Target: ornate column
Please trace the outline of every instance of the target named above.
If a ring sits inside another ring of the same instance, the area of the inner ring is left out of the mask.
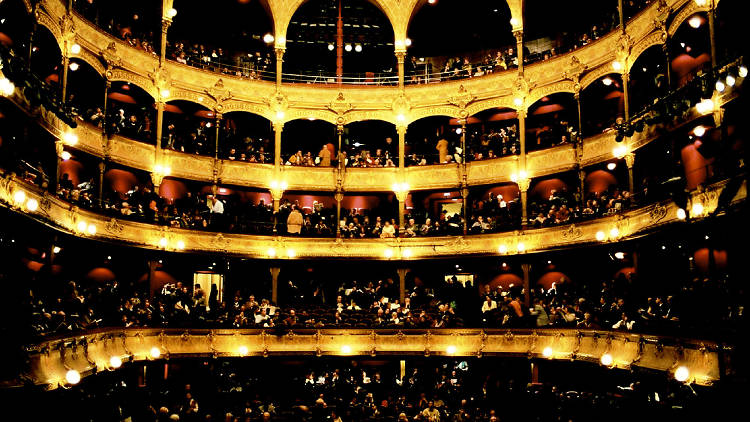
[[[106,165],[104,159],[98,163],[99,173],[98,194],[97,198],[99,207],[102,208],[103,204],[103,190],[104,176],[106,169]]]
[[[167,36],[168,30],[177,11],[173,7],[173,0],[163,0],[162,5],[162,10],[160,54],[160,61],[159,63],[161,67],[165,61],[166,55],[167,40]]]
[[[405,65],[404,67],[405,62],[406,52],[402,50],[396,50],[395,54],[397,59],[398,73],[398,86],[400,91],[404,91],[405,77]]]
[[[527,263],[521,264],[523,275],[523,279],[524,301],[525,308],[529,308],[531,303],[530,298],[530,274],[531,264]]]
[[[577,105],[578,117],[578,139],[575,143],[581,142],[583,141],[582,124],[582,116],[581,111],[582,109],[580,95],[580,91],[576,90],[575,94],[574,92],[574,97],[576,101]]]
[[[270,188],[269,190],[272,198],[273,206],[273,233],[277,233],[277,226],[278,222],[277,217],[279,209],[281,199],[286,188],[288,187],[285,181],[281,182],[277,180],[273,180],[270,184]]]
[[[282,81],[283,57],[285,52],[285,48],[276,46],[275,50],[276,58],[276,90],[279,91],[281,87]]]
[[[155,141],[156,145],[155,154],[155,163],[160,164],[162,145],[163,124],[164,110],[165,102],[160,93],[157,102],[157,106],[156,127],[155,134],[156,138]]]
[[[665,41],[662,45],[662,49],[665,56],[666,66],[665,71],[666,69],[667,84],[668,82],[667,91],[671,91],[672,85],[671,61],[669,52],[670,42],[671,41],[666,31],[664,31]]]
[[[397,125],[398,139],[398,159],[399,173],[403,175],[405,164],[405,138],[407,127],[404,125]]]
[[[283,122],[273,122],[273,127],[275,140],[274,147],[274,163],[275,173],[277,176],[280,174],[281,162],[281,137],[284,124]]]
[[[586,174],[585,170],[579,167],[578,172],[579,183],[581,194],[580,206],[583,208],[586,202],[585,186],[585,182]]]
[[[54,183],[54,192],[57,193],[59,189],[59,183],[61,176],[60,171],[61,173],[61,165],[63,160],[62,157],[64,150],[64,144],[63,140],[59,139],[55,141],[56,155],[56,167]]]
[[[398,202],[399,226],[399,237],[403,236],[405,232],[404,229],[405,207],[405,202],[408,196],[409,192],[409,188],[407,183],[398,184],[398,183],[394,187],[394,191],[396,198]]]
[[[278,302],[278,278],[280,271],[280,267],[270,267],[269,271],[270,271],[272,278],[272,290],[271,297],[272,295],[271,301],[275,306]]]
[[[408,271],[408,268],[398,268],[397,271],[399,278],[399,299],[401,304],[405,303],[406,294],[405,277]]]
[[[527,192],[529,188],[530,184],[530,180],[528,177],[518,178],[517,183],[520,191],[522,212],[522,226],[526,226],[528,224],[527,207]]]
[[[630,190],[631,196],[634,192],[634,178],[633,169],[635,161],[635,152],[630,152],[624,156],[628,170],[629,192]]]
[[[220,132],[220,128],[222,117],[222,113],[217,111],[214,112],[215,122],[215,153],[214,157],[216,161],[217,160],[219,159],[219,150]]]
[[[629,103],[629,72],[624,70],[622,74],[623,88],[623,94],[624,112],[625,122],[629,121],[630,116]]]
[[[523,46],[523,30],[512,31],[517,43],[516,45],[518,66],[518,70],[521,75],[524,71],[524,64],[523,60],[524,58],[523,53],[524,55]]]
[[[466,235],[468,234],[468,207],[469,189],[465,182],[466,175],[464,171],[461,192],[462,197],[463,219],[463,234]]]
[[[709,10],[708,9],[709,32],[710,37],[711,57],[712,68],[716,68],[718,63],[717,52],[717,47],[715,29],[715,0],[708,0]]]
[[[623,33],[625,33],[625,26],[624,11],[624,7],[623,0],[618,0],[618,9],[619,19],[621,31]]]
[[[336,207],[336,219],[335,223],[336,227],[336,238],[340,238],[341,236],[340,224],[341,218],[341,203],[344,197],[343,191],[341,191],[337,186],[337,190],[334,196],[337,204]]]
[[[63,69],[61,89],[61,98],[62,104],[66,104],[67,100],[67,87],[69,67],[70,60],[68,50],[69,50],[68,41],[64,41],[63,55]]]
[[[517,114],[519,123],[519,127],[518,134],[520,147],[519,162],[519,166],[522,171],[526,171],[526,124],[525,120],[527,111],[525,109],[517,110]]]

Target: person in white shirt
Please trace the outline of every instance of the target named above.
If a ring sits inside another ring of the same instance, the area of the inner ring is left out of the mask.
[[[212,214],[223,214],[224,212],[224,205],[222,201],[220,200],[215,196],[211,196],[210,198],[211,202],[210,210]]]
[[[612,326],[612,329],[618,330],[619,329],[623,330],[632,331],[634,327],[635,321],[629,319],[626,313],[622,313],[621,318],[621,319]]]
[[[487,296],[485,302],[484,301],[481,309],[482,313],[484,313],[488,312],[497,308],[497,303],[489,296]]]

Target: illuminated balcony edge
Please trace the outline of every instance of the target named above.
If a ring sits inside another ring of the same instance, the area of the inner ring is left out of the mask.
[[[212,90],[220,78],[228,90],[236,94],[231,101],[221,101],[222,112],[237,110],[253,110],[271,118],[279,95],[286,98],[287,119],[307,117],[311,110],[320,114],[319,118],[336,123],[340,117],[346,123],[367,118],[375,118],[395,123],[394,102],[401,95],[397,87],[376,88],[384,95],[372,95],[373,88],[353,86],[313,86],[309,84],[281,84],[279,92],[273,82],[241,80],[231,75],[220,74],[169,62],[154,76],[154,69],[159,69],[158,58],[133,48],[73,13],[69,16],[62,1],[48,1],[39,13],[39,24],[48,27],[62,48],[67,33],[61,28],[62,22],[72,22],[76,32],[71,34],[83,49],[77,57],[90,63],[102,75],[107,74],[111,81],[127,80],[140,86],[157,98],[159,90],[158,84],[167,83],[172,89],[170,99],[183,99],[192,101]],[[616,46],[623,40],[618,31],[614,30],[595,42],[552,59],[526,66],[524,72],[533,83],[527,99],[541,98],[554,92],[573,92],[580,76],[580,87],[588,86],[604,70],[611,72],[611,63],[615,58]],[[517,72],[507,71],[476,78],[433,84],[409,86],[404,90],[413,113],[423,117],[438,109],[457,115],[463,109],[449,100],[464,88],[477,99],[466,109],[472,109],[478,103],[498,102],[512,105],[512,96],[506,88],[516,82]],[[663,12],[658,6],[658,2],[654,2],[636,15],[626,26],[625,38],[631,47],[629,65],[648,47],[663,43],[661,29],[653,23]],[[331,104],[341,92],[353,109],[341,113],[331,111]],[[693,0],[668,0],[666,9],[672,11],[669,16],[681,13]],[[574,63],[586,65],[582,73],[568,69]],[[109,67],[103,66],[101,57],[109,59]],[[675,29],[670,26],[668,31],[671,35]],[[440,102],[435,102],[436,94]],[[210,108],[215,104],[206,104]]]
[[[85,377],[110,368],[111,357],[117,356],[124,362],[203,357],[208,358],[244,358],[248,356],[362,356],[450,356],[471,358],[494,357],[522,357],[533,359],[558,360],[562,362],[580,361],[598,364],[602,355],[609,354],[614,360],[609,367],[627,369],[638,367],[671,374],[679,365],[689,369],[689,382],[709,386],[721,378],[720,358],[733,347],[708,341],[619,332],[565,329],[530,330],[526,329],[448,329],[442,330],[396,329],[300,329],[277,335],[272,330],[196,329],[111,328],[52,339],[27,347],[30,362],[27,377],[35,384],[54,389],[64,383],[66,371],[73,369]],[[154,348],[160,352],[155,359],[153,353]]]
[[[98,239],[118,242],[149,249],[164,249],[163,240],[169,245],[181,244],[180,251],[207,252],[262,259],[277,259],[276,253],[272,256],[267,252],[272,249],[281,253],[290,249],[295,251],[294,256],[287,259],[314,258],[356,258],[378,260],[414,260],[468,255],[485,256],[497,256],[500,245],[506,245],[506,251],[528,254],[569,246],[617,242],[637,237],[662,226],[680,222],[675,203],[661,202],[611,216],[577,224],[484,235],[379,239],[360,239],[306,238],[217,233],[172,228],[112,218],[81,209],[23,182],[7,177],[0,180],[0,204],[29,216],[62,232]],[[724,181],[708,186],[705,190],[692,192],[690,204],[701,203],[704,217],[716,209],[720,194],[728,181]],[[39,205],[33,212],[14,205],[14,194],[20,190],[25,191],[25,198],[35,199]],[[733,203],[746,200],[747,189],[744,182],[733,199]],[[95,226],[93,233],[78,227],[82,221]]]

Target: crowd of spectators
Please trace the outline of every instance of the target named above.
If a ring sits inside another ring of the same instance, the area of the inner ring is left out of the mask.
[[[533,201],[529,205],[528,219],[530,225],[535,228],[574,223],[590,219],[612,215],[626,210],[636,205],[636,198],[628,191],[615,188],[599,193],[589,193],[585,198],[585,204],[582,203],[580,189],[576,190],[573,194],[551,190],[549,197]]]
[[[360,361],[308,361],[303,365],[245,365],[240,362],[220,361],[211,365],[209,372],[198,363],[184,363],[184,369],[177,371],[177,375],[140,387],[124,375],[107,378],[101,376],[68,392],[51,393],[80,400],[61,400],[61,407],[66,410],[70,403],[81,403],[80,416],[95,420],[103,414],[115,413],[132,422],[186,421],[267,422],[273,421],[332,422],[382,421],[415,422],[493,422],[528,419],[538,421],[595,421],[605,417],[615,421],[627,421],[644,414],[661,419],[681,419],[693,412],[707,412],[715,407],[713,396],[673,381],[654,381],[636,374],[616,381],[605,380],[593,385],[551,370],[544,383],[529,382],[528,375],[512,371],[508,362],[446,360],[423,362],[409,359],[403,374],[396,361],[386,361],[376,367]],[[596,375],[596,368],[584,372],[583,379]]]

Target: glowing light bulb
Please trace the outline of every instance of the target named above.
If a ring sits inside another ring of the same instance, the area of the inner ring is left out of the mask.
[[[625,253],[623,252],[617,252],[614,254],[615,258],[622,260],[625,256]]]
[[[691,211],[691,215],[698,216],[702,215],[704,211],[704,206],[699,202],[697,202],[692,205]]]
[[[450,355],[455,355],[457,351],[457,350],[456,346],[452,345],[449,345],[446,349],[446,353]]]
[[[176,244],[177,249],[180,250],[184,250],[185,248],[185,242],[183,240],[179,240]]]
[[[597,231],[595,236],[597,241],[603,241],[605,238],[605,233],[602,231]]]
[[[613,227],[610,231],[609,233],[611,238],[617,238],[619,235],[619,230],[617,227]]]
[[[519,242],[517,245],[517,250],[519,253],[524,252],[526,248],[524,243],[523,242]]]
[[[679,208],[676,213],[676,218],[677,216],[678,220],[685,220],[687,216],[686,213],[686,212],[683,208]]]
[[[721,93],[724,92],[726,87],[724,83],[720,80],[718,80],[715,85],[716,90]]]
[[[162,98],[169,98],[171,93],[169,89],[168,89],[165,88],[160,90],[160,94]]]
[[[612,162],[607,164],[607,169],[611,171],[615,170],[616,166],[616,163]]]
[[[606,353],[602,355],[600,359],[601,364],[605,366],[611,366],[613,363],[613,358],[611,354],[607,353]]]
[[[72,71],[77,71],[79,68],[79,64],[75,62],[71,62],[69,65],[69,69]]]
[[[688,368],[684,366],[679,366],[675,371],[674,375],[675,379],[679,382],[685,382],[689,379],[690,373],[689,369]]]
[[[405,258],[411,258],[412,254],[412,253],[411,249],[407,248],[403,250],[402,255]]]
[[[64,161],[70,160],[72,158],[72,154],[71,153],[67,151],[63,151],[60,155],[60,158]]]
[[[696,126],[698,127],[694,128],[693,132],[697,137],[701,137],[705,134],[706,130],[707,129],[703,126]]]
[[[514,104],[519,107],[523,105],[523,98],[519,97],[515,97],[517,98],[514,98]]]
[[[53,249],[53,253],[57,254],[60,253],[61,249],[60,247],[56,246],[54,246]]]
[[[552,348],[548,346],[543,349],[542,354],[544,357],[549,358],[553,355],[553,350]]]
[[[688,20],[688,25],[695,29],[696,29],[700,27],[702,23],[702,18],[701,20],[700,16],[695,15]]]
[[[122,364],[122,361],[120,357],[116,356],[112,356],[110,359],[110,366],[113,368],[120,368]]]
[[[78,44],[76,43],[71,46],[71,53],[75,54],[79,54],[81,50],[81,46]]]
[[[77,370],[71,369],[66,372],[65,378],[68,384],[74,385],[79,383],[81,379],[81,375],[80,374]]]
[[[341,353],[344,354],[349,354],[352,352],[352,348],[348,345],[345,345],[341,346]]]
[[[746,66],[740,66],[738,70],[738,75],[743,78],[747,76],[748,72],[748,70]]]
[[[696,109],[700,114],[705,115],[714,111],[714,102],[710,99],[704,99],[695,105]]]
[[[390,248],[389,248],[385,250],[384,253],[385,258],[389,259],[392,258],[393,254],[393,250]]]
[[[288,249],[287,251],[287,255],[289,258],[293,258],[296,257],[296,251],[293,249]]]
[[[160,247],[165,248],[167,245],[168,244],[168,240],[164,237],[163,237],[159,239],[159,243],[158,241]]]
[[[269,248],[267,251],[267,255],[270,257],[275,257],[276,255],[276,249],[274,248]]]
[[[167,16],[170,18],[174,18],[176,16],[177,12],[178,11],[174,8],[170,8],[167,12]]]
[[[328,47],[327,47],[329,51],[333,51],[335,47],[333,44],[328,44]]]
[[[353,48],[351,44],[346,44],[345,47],[345,51],[347,52],[351,52]]]
[[[152,347],[149,353],[151,357],[155,359],[160,357],[161,355],[161,350],[157,347]]]
[[[243,345],[238,348],[238,352],[241,356],[245,356],[248,355],[249,351],[247,346]]]
[[[506,254],[508,250],[506,245],[503,244],[498,247],[498,252],[501,254]]]
[[[87,228],[87,233],[92,236],[96,234],[97,230],[97,229],[96,225],[92,224],[89,224]]]
[[[612,62],[612,67],[615,71],[619,71],[622,70],[623,66],[621,62],[617,61],[613,61],[615,62]]]
[[[15,85],[8,79],[4,77],[0,79],[0,92],[5,96],[9,96],[13,94],[15,89]]]
[[[32,198],[26,202],[26,209],[31,212],[33,212],[37,210],[39,205],[38,201],[36,199]]]
[[[273,35],[269,33],[266,33],[263,38],[263,40],[266,44],[270,44],[274,42],[275,39]]]
[[[733,87],[736,83],[736,78],[732,75],[727,75],[726,80],[726,85],[730,86],[728,87]]]
[[[66,132],[63,136],[63,141],[68,145],[73,146],[77,144],[78,142],[78,137],[75,133],[71,132]]]
[[[17,191],[13,193],[13,201],[18,205],[22,204],[26,199],[26,195],[24,191],[20,190]]]
[[[78,231],[83,232],[85,232],[87,228],[88,224],[84,221],[80,221],[79,223],[78,221],[77,227]]]
[[[602,81],[602,83],[606,86],[611,86],[613,82],[613,80],[609,77],[605,77]]]

